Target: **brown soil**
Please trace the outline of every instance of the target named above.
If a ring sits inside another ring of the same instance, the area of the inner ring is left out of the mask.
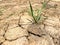
[[[42,18],[41,22],[38,23],[40,24],[32,24],[31,21],[33,22],[31,15],[30,17],[29,14],[27,12],[29,9],[29,0],[0,0],[0,45],[60,45],[60,4],[59,0],[55,1],[57,0],[53,1],[55,0],[50,1],[46,7],[46,8],[42,13]],[[30,0],[32,4],[34,10],[39,9],[41,8],[43,0]]]

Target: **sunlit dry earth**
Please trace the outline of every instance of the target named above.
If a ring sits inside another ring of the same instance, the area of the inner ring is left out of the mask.
[[[29,0],[0,0],[0,45],[60,45],[60,1],[58,0],[57,1],[55,0],[50,1],[46,7],[46,8],[42,13],[42,18],[41,22],[38,23],[40,24],[31,24],[35,21],[33,21],[31,15],[30,17],[28,13],[29,9]],[[30,0],[34,10],[40,9],[42,5],[43,0]]]

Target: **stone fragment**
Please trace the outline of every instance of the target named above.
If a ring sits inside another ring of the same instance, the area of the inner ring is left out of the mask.
[[[45,29],[47,33],[53,37],[58,38],[59,37],[59,33],[60,31],[55,28],[51,26],[45,26]]]
[[[28,45],[28,41],[26,37],[22,37],[22,38],[17,39],[13,41],[6,41],[1,45]]]
[[[6,39],[2,36],[0,36],[0,43],[4,42],[5,40]]]
[[[44,36],[40,37],[32,35],[29,37],[29,40],[30,44],[28,45],[54,45],[52,38],[48,36]]]
[[[12,29],[7,30],[7,32],[5,34],[6,39],[11,40],[24,36],[27,36],[28,35],[27,30],[21,28],[21,27],[17,27]]]
[[[28,31],[33,33],[36,34],[40,35],[45,34],[46,34],[44,29],[44,25],[42,24],[33,24],[29,25],[27,29]]]
[[[0,29],[0,35],[4,35],[5,31],[2,29]]]
[[[60,22],[59,19],[60,18],[54,17],[48,17],[44,22],[44,24],[53,26],[57,26],[60,25],[60,23],[58,22]]]
[[[25,14],[21,16],[20,23],[21,26],[25,28],[29,27],[27,26],[29,25],[33,22],[32,19],[28,14],[29,13],[25,13]],[[32,22],[31,23],[31,21],[32,21]]]

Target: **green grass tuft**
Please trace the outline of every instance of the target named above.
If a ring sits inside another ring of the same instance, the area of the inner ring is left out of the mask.
[[[46,6],[48,2],[47,0],[47,2],[45,1],[43,2],[42,7],[40,10],[38,8],[37,13],[37,17],[34,13],[34,10],[33,10],[30,0],[29,2],[30,8],[30,12],[29,13],[32,17],[35,23],[38,23],[41,18],[41,14],[43,10],[43,8],[44,10]]]

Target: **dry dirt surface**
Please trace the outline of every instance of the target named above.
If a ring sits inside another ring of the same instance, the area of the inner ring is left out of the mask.
[[[29,0],[0,0],[0,45],[60,45],[60,4],[59,0],[53,0],[48,3],[47,7],[42,13],[42,18],[41,22],[38,23],[40,24],[32,24],[31,21],[33,22],[31,15],[30,17],[27,11],[29,10]],[[34,10],[39,9],[41,8],[43,0],[30,0],[32,4]]]

